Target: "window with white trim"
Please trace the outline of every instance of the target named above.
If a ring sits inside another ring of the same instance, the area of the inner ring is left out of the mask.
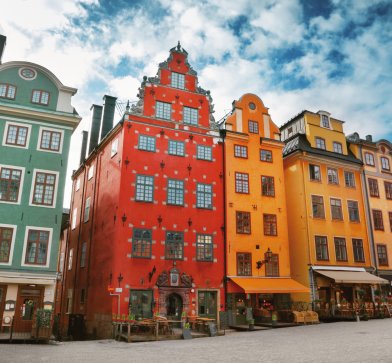
[[[48,251],[49,243],[50,232],[46,230],[33,229],[29,229],[28,231],[26,252],[25,259],[25,264],[46,265],[47,261],[47,255]]]
[[[16,203],[19,201],[22,176],[22,169],[15,169],[10,167],[0,166],[0,201],[7,202]]]
[[[76,227],[77,217],[77,208],[74,208],[73,211],[72,215],[71,228],[73,231]]]
[[[7,135],[5,140],[5,144],[8,145],[24,147],[28,146],[27,145],[27,141],[29,128],[25,126],[21,126],[13,124],[8,124]]]
[[[0,84],[0,98],[13,99],[15,99],[16,92],[16,88],[14,85],[8,84],[3,84]]]
[[[56,180],[56,174],[49,173],[45,172],[37,171],[35,174],[34,185],[34,189],[33,193],[32,204],[37,205],[54,206],[55,202]]]
[[[339,184],[338,177],[338,173],[337,169],[332,168],[328,168],[327,171],[328,183],[331,184],[335,184],[335,185]]]
[[[41,90],[34,90],[33,89],[32,94],[31,102],[35,104],[46,105],[48,105],[49,101],[49,92]]]
[[[84,222],[87,222],[89,220],[90,208],[91,201],[91,197],[88,197],[86,200],[85,204],[84,217]]]
[[[355,177],[353,172],[345,171],[344,170],[345,186],[351,188],[355,188]]]
[[[14,228],[7,227],[3,226],[0,225],[0,263],[8,263],[10,259],[11,247],[13,240]]]
[[[118,145],[119,139],[117,138],[113,140],[111,144],[111,157],[115,156],[117,154],[118,150]]]
[[[335,153],[343,154],[343,147],[341,143],[339,142],[335,142],[334,140],[333,145],[333,149]]]
[[[94,174],[94,164],[93,164],[89,166],[88,173],[88,180],[91,180],[93,178]]]
[[[40,140],[40,144],[39,149],[41,150],[48,151],[52,151],[59,152],[60,150],[62,139],[62,133],[58,131],[55,131],[47,129],[42,129],[41,131]]]

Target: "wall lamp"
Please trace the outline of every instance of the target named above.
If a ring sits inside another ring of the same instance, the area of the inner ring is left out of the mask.
[[[273,253],[272,252],[269,247],[268,248],[265,254],[265,258],[264,260],[260,260],[256,262],[256,268],[259,270],[265,263],[269,263],[271,261]]]

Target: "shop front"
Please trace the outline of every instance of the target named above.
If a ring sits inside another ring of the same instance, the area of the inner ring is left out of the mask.
[[[378,297],[381,287],[389,283],[386,279],[383,279],[368,272],[363,268],[356,268],[342,267],[331,269],[331,267],[317,266],[313,266],[310,272],[313,283],[312,293],[314,306],[315,310],[319,312],[320,318],[326,319],[331,318],[354,319],[356,315],[363,315],[371,318],[378,314],[382,314],[383,305]]]
[[[253,320],[257,323],[270,323],[274,316],[278,321],[287,322],[291,320],[292,294],[299,293],[309,293],[309,289],[292,279],[288,278],[273,278],[251,277],[244,278],[238,277],[232,277],[228,283],[228,294],[227,299],[228,303],[229,321],[229,325],[244,325]]]

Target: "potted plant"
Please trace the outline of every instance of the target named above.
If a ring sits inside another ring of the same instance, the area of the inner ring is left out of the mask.
[[[36,332],[35,337],[38,338],[45,338],[49,339],[51,335],[52,319],[52,310],[50,309],[37,309],[36,314]]]
[[[251,330],[249,331],[254,330],[254,323],[255,323],[254,319],[249,319],[248,321],[247,319],[248,326],[249,324],[249,330]]]

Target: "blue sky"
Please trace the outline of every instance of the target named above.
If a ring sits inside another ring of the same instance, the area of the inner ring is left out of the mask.
[[[75,146],[80,142],[81,130],[89,128],[91,103],[100,103],[104,94],[116,95],[121,101],[134,100],[143,75],[155,76],[159,62],[167,58],[169,49],[180,41],[189,54],[189,62],[198,73],[200,86],[211,91],[215,106],[215,116],[217,120],[230,111],[232,101],[247,92],[255,93],[261,97],[276,124],[280,125],[304,109],[316,112],[321,109],[330,112],[331,116],[347,122],[343,125],[347,134],[357,131],[363,139],[366,134],[373,134],[374,138],[392,138],[392,2],[380,0],[198,0],[82,0],[78,1],[62,0],[2,0],[0,16],[0,33],[7,35],[7,47],[2,61],[25,60],[39,63],[51,70],[66,85],[79,88],[72,102],[83,120],[73,139]],[[79,153],[71,154],[71,168],[77,168]]]

